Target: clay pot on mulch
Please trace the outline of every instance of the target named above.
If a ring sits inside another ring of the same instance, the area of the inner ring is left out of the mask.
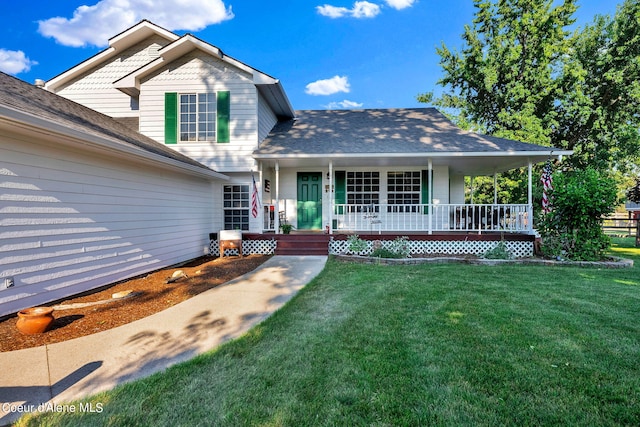
[[[54,309],[50,307],[33,307],[22,310],[18,312],[18,319],[16,326],[19,331],[24,334],[37,334],[45,332],[50,327],[54,320],[53,313]]]

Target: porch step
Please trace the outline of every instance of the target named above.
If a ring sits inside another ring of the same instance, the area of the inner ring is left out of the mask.
[[[275,253],[277,255],[328,255],[330,235],[320,234],[291,234],[289,235],[276,235],[277,245]]]

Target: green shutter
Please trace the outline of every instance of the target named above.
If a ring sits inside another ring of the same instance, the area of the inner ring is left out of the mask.
[[[178,136],[178,98],[177,93],[165,93],[165,144],[176,144]]]
[[[430,204],[429,189],[429,170],[421,170],[421,192],[422,204]],[[429,207],[425,207],[423,213],[428,215],[429,211]]]
[[[230,142],[230,131],[229,127],[230,115],[230,91],[221,91],[217,93],[217,143],[226,143]]]
[[[335,188],[335,204],[346,204],[346,171],[335,171],[334,190]],[[335,214],[344,214],[344,208],[339,206]]]

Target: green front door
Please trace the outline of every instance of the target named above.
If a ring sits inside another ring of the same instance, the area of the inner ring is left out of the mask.
[[[322,194],[321,190],[322,178],[322,174],[314,172],[299,172],[297,179],[297,217],[298,229],[310,229],[317,230],[322,229]]]

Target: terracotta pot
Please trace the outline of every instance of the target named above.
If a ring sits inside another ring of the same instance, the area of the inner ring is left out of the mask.
[[[53,313],[53,308],[49,307],[33,307],[22,310],[18,312],[18,319],[16,326],[21,333],[26,334],[36,334],[45,332],[50,327],[54,320]]]

